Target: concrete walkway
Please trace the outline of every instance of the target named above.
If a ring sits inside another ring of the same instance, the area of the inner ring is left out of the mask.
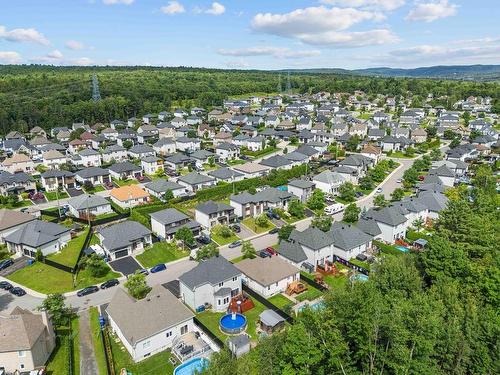
[[[90,324],[90,317],[89,310],[87,309],[79,312],[79,340],[80,362],[80,374],[89,375],[99,375],[95,355],[94,348],[92,340],[92,334]]]

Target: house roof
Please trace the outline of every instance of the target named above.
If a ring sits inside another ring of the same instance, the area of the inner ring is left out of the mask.
[[[224,180],[230,180],[230,179],[238,177],[243,176],[243,174],[227,167],[208,172],[208,176],[209,175],[217,179]]]
[[[263,286],[268,286],[294,275],[295,275],[301,271],[299,269],[283,259],[279,257],[274,256],[269,258],[265,258],[257,257],[253,259],[245,259],[235,264],[235,267],[248,277]]]
[[[313,182],[306,180],[299,179],[295,179],[288,182],[289,187],[290,186],[297,187],[302,189],[306,189],[311,188],[315,186]]]
[[[168,190],[174,191],[175,190],[180,189],[184,189],[184,187],[183,186],[172,181],[166,180],[161,178],[152,181],[144,185],[146,186],[144,187],[158,193],[164,193]]]
[[[274,327],[279,324],[285,321],[285,319],[278,314],[278,313],[273,310],[269,309],[265,309],[259,316],[259,320],[266,326],[270,327]]]
[[[140,171],[143,169],[142,168],[128,161],[123,161],[125,162],[116,163],[110,166],[109,170],[114,172],[117,173],[122,173],[129,172]]]
[[[345,178],[343,176],[336,172],[334,172],[330,170],[325,170],[312,178],[313,181],[316,181],[324,183],[331,185],[336,185],[341,184],[345,182]]]
[[[164,225],[175,223],[186,219],[190,219],[190,217],[174,208],[168,208],[163,210],[152,213],[150,215],[151,218]]]
[[[179,177],[177,181],[181,181],[190,185],[194,185],[198,184],[207,183],[215,180],[214,179],[214,178],[209,176],[203,175],[199,173],[195,172],[191,172],[184,176]]]
[[[295,263],[299,263],[307,260],[307,257],[301,245],[296,242],[282,241],[279,248],[279,254],[285,258],[290,260]]]
[[[241,165],[237,165],[233,166],[233,169],[247,174],[262,172],[269,170],[269,167],[257,163],[249,162]]]
[[[61,235],[70,231],[70,229],[61,225],[55,223],[40,221],[42,220],[35,220],[26,224],[26,225],[10,234],[5,237],[5,241],[11,243],[24,245],[36,248],[51,242],[58,240]]]
[[[105,176],[109,175],[109,171],[108,170],[97,167],[89,167],[84,169],[83,169],[76,172],[76,176],[77,175],[82,178],[87,178],[99,176]]]
[[[154,149],[150,146],[144,145],[136,145],[129,149],[130,154],[131,153],[137,154],[146,153],[154,153]]]
[[[204,150],[199,149],[201,150],[197,150],[190,154],[190,157],[200,160],[205,160],[209,158],[210,157],[215,157],[215,155],[214,153],[207,150],[202,149]]]
[[[122,288],[116,288],[116,292],[114,296],[106,309],[107,313],[116,324],[124,337],[133,346],[145,339],[193,318],[194,314],[168,290],[160,285],[155,285],[145,298],[141,300],[137,300],[132,297]]]
[[[18,153],[20,154],[15,154],[11,157],[4,160],[2,164],[2,165],[7,166],[14,165],[12,164],[19,163],[32,162],[31,158],[24,154]]]
[[[418,201],[424,205],[429,211],[438,212],[446,208],[449,199],[443,194],[438,192],[432,191],[423,191],[418,194]]]
[[[23,224],[30,222],[36,219],[35,217],[29,214],[18,211],[5,209],[0,209],[0,231],[14,227]]]
[[[273,168],[277,168],[289,165],[292,163],[284,157],[280,155],[275,155],[265,159],[261,160],[259,164]]]
[[[100,229],[99,232],[103,239],[101,243],[105,249],[112,252],[129,246],[132,242],[151,234],[151,231],[143,225],[135,221],[128,220]]]
[[[129,186],[124,186],[112,189],[110,193],[111,196],[121,201],[126,201],[130,199],[134,199],[145,198],[150,196],[150,194],[137,185],[127,185]]]
[[[308,156],[301,153],[297,151],[294,151],[290,153],[284,155],[284,158],[289,160],[293,162],[296,161],[304,161],[308,159]]]
[[[104,205],[108,205],[111,203],[103,197],[98,195],[83,194],[69,199],[67,204],[71,206],[77,210],[99,207]]]
[[[326,233],[317,228],[313,227],[309,227],[303,231],[293,230],[290,235],[290,239],[302,245],[314,250],[319,250],[325,247],[332,245],[334,241],[332,237]]]
[[[310,157],[311,156],[317,155],[319,152],[314,148],[310,146],[306,145],[303,145],[296,149],[296,152],[300,152],[299,153]]]
[[[237,276],[241,275],[241,271],[237,269],[234,265],[222,257],[212,257],[198,264],[196,267],[180,276],[179,280],[190,289],[193,290],[199,286],[206,284],[216,285],[221,282]]]
[[[233,207],[224,203],[216,202],[210,200],[196,206],[195,210],[196,210],[208,215],[220,212],[229,211],[234,211]]]
[[[47,328],[43,321],[42,315],[34,313],[16,306],[9,315],[0,315],[0,352],[5,352],[28,351],[32,349],[35,344],[39,341],[40,337],[44,334],[48,335]]]
[[[397,210],[392,207],[385,207],[381,209],[371,209],[367,211],[364,215],[368,218],[372,218],[376,221],[392,226],[396,226],[403,223],[407,221],[406,217],[398,212]]]
[[[56,150],[50,150],[44,153],[43,154],[43,159],[48,160],[61,159],[66,157],[60,152]]]
[[[334,246],[341,249],[348,251],[362,245],[366,244],[371,241],[373,237],[367,234],[360,229],[353,225],[342,222],[335,222],[329,232],[334,240]]]

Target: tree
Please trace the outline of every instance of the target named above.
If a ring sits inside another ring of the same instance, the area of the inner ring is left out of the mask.
[[[305,215],[304,208],[305,208],[303,204],[297,199],[293,199],[289,202],[288,206],[288,210],[289,214],[296,218],[300,219],[304,217]]]
[[[361,208],[360,208],[354,203],[352,203],[345,208],[343,216],[343,221],[349,223],[353,223],[358,221],[359,220],[359,216],[361,212]]]
[[[215,158],[212,156],[208,158],[208,163],[210,167],[214,167],[215,165]]]
[[[322,210],[325,206],[325,197],[323,192],[319,189],[315,189],[310,197],[307,202],[307,207],[311,209],[312,210]]]
[[[379,194],[374,197],[373,204],[377,207],[385,207],[387,204],[387,202],[383,194]]]
[[[128,150],[129,149],[133,146],[133,141],[129,140],[124,140],[122,143],[124,148]]]
[[[340,186],[338,190],[339,196],[342,200],[349,202],[351,202],[355,200],[355,189],[353,184],[349,182],[346,182],[341,185]]]
[[[168,202],[175,197],[174,196],[174,195],[171,189],[167,189],[163,196],[163,199],[167,202]]]
[[[424,225],[424,220],[420,217],[418,217],[418,218],[414,220],[412,224],[414,228],[415,228],[417,232],[420,232]]]
[[[437,128],[434,126],[428,126],[426,129],[427,137],[431,139],[435,137],[437,134]]]
[[[183,247],[186,246],[190,246],[194,244],[195,240],[192,232],[189,228],[185,227],[181,227],[175,234],[174,236],[176,240],[180,241],[183,243]]]
[[[461,142],[461,140],[459,136],[458,136],[454,138],[453,139],[450,143],[449,147],[451,148],[449,149],[453,149],[459,146]]]
[[[219,256],[219,251],[218,247],[214,243],[210,243],[200,248],[196,253],[196,261],[200,261],[204,259],[207,259],[215,256]]]
[[[352,152],[357,150],[361,141],[361,138],[356,134],[349,138],[348,142],[347,140],[346,148],[347,150]]]
[[[102,257],[94,253],[89,256],[85,258],[84,265],[85,268],[89,270],[91,276],[96,277],[102,277],[107,274],[109,269]]]
[[[195,130],[189,130],[187,133],[187,137],[190,138],[197,138],[197,135]]]
[[[86,191],[93,190],[94,187],[91,181],[87,180],[83,183],[83,187]]]
[[[136,273],[127,277],[129,278],[124,285],[127,289],[130,295],[136,299],[142,299],[148,294],[151,289],[148,285],[146,281],[145,275],[141,273]]]
[[[253,245],[250,241],[243,241],[241,251],[242,254],[244,259],[254,259],[256,256],[256,251]]]
[[[438,149],[433,149],[430,153],[430,158],[434,161],[438,161],[442,159],[442,154],[440,150]]]
[[[403,199],[405,195],[405,193],[403,189],[401,188],[396,188],[391,194],[391,199],[394,201],[399,201]]]
[[[403,176],[403,180],[404,186],[409,188],[414,186],[416,183],[418,179],[418,173],[416,169],[414,168],[409,168],[404,172]]]
[[[325,215],[319,215],[321,216],[317,216],[311,221],[311,226],[319,229],[324,232],[326,232],[330,230],[333,220],[331,216]]]
[[[71,309],[65,305],[65,297],[61,294],[49,294],[44,300],[41,305],[36,308],[40,311],[45,311],[49,315],[55,327],[60,326],[67,324],[67,320],[71,317]]]
[[[280,242],[283,240],[288,240],[291,233],[295,228],[295,226],[294,225],[286,224],[279,228],[278,235],[278,237]]]
[[[218,227],[217,226],[216,231],[218,234],[219,235],[224,238],[228,238],[232,236],[233,234],[232,230],[226,225],[222,225]]]
[[[368,175],[359,179],[359,187],[363,190],[369,190],[373,189],[374,185],[372,178]]]
[[[297,145],[299,142],[299,140],[297,136],[291,136],[289,139],[289,143],[292,145]]]
[[[42,262],[44,258],[44,256],[42,251],[39,247],[38,249],[37,247],[35,255],[35,260],[38,262]]]
[[[269,226],[270,224],[268,217],[267,218],[266,214],[262,214],[258,216],[257,216],[254,221],[256,226],[263,228],[265,228]]]

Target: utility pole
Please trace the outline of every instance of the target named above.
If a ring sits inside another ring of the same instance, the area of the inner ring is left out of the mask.
[[[286,92],[287,94],[291,94],[291,85],[290,76],[290,72],[288,71],[287,77],[286,88]]]
[[[98,79],[96,74],[94,73],[92,77],[92,98],[94,102],[100,101],[101,97],[100,95],[99,84]]]
[[[279,84],[278,82],[277,90],[278,94],[281,94],[282,92],[281,74],[280,72],[279,75]]]

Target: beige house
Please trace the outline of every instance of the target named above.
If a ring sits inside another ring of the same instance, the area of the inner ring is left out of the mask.
[[[45,152],[42,156],[43,160],[43,164],[50,169],[59,169],[60,166],[66,163],[66,156],[64,155],[60,152],[56,150],[52,150]]]
[[[46,313],[33,313],[17,306],[9,315],[0,315],[0,367],[3,367],[7,373],[22,372],[28,372],[44,366],[53,350],[55,346],[55,334],[51,323]]]
[[[19,172],[32,173],[35,169],[35,164],[31,158],[24,154],[15,154],[11,157],[5,159],[1,165],[2,169],[12,173]]]
[[[416,143],[422,143],[426,141],[427,139],[427,134],[425,130],[421,128],[417,128],[411,132],[411,140],[412,140]]]

